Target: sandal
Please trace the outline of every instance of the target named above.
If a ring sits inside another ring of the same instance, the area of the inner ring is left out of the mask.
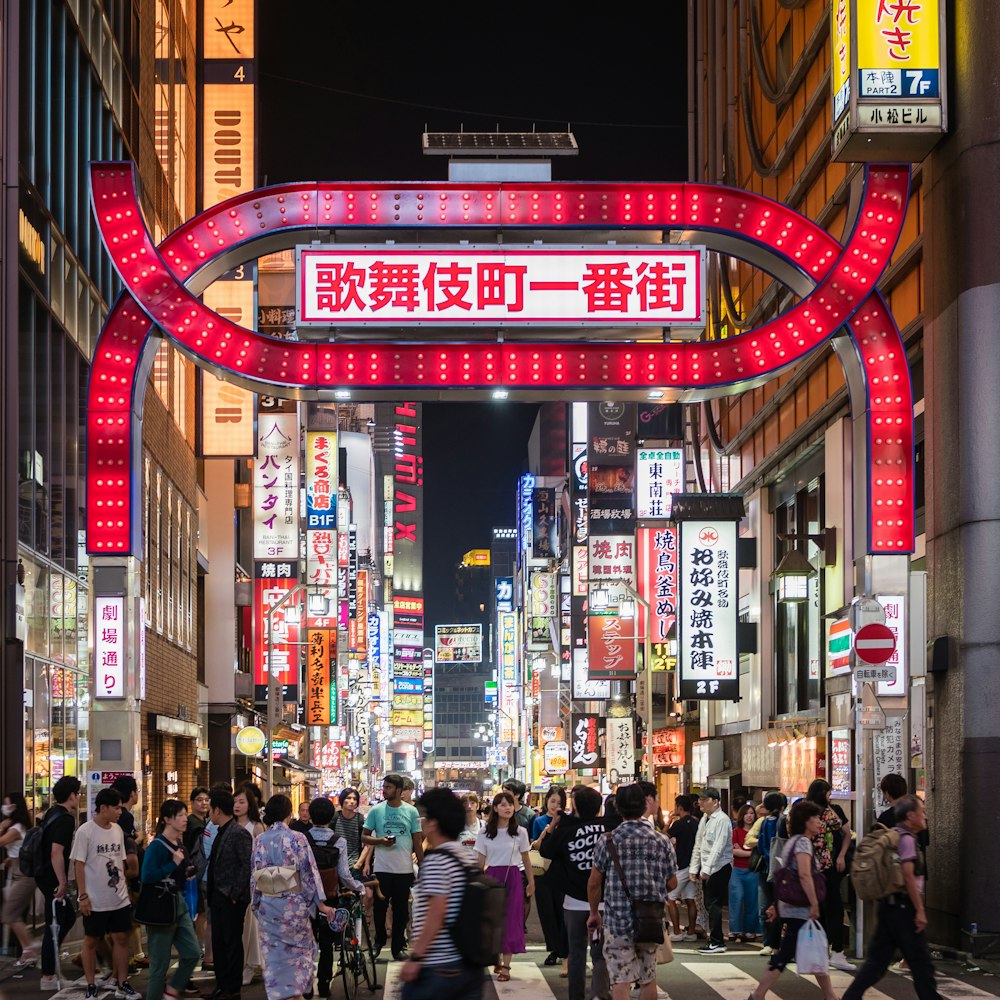
[[[503,967],[499,963],[494,966],[493,973],[495,975],[499,975]]]
[[[498,981],[502,982],[506,982],[510,981],[510,965],[501,965],[497,967],[499,971],[497,975]]]

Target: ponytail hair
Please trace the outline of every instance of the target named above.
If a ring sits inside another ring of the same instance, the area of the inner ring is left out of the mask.
[[[290,799],[282,794],[275,794],[268,800],[263,811],[262,820],[265,825],[269,827],[276,823],[286,821],[292,815],[292,805]]]
[[[164,801],[161,805],[159,812],[159,816],[155,831],[158,836],[164,832],[166,821],[174,818],[181,812],[187,812],[187,807],[184,802],[178,799],[171,798]]]

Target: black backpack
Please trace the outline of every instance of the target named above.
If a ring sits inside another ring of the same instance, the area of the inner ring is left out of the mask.
[[[19,867],[22,875],[37,879],[45,872],[52,870],[51,859],[43,849],[44,832],[59,815],[50,809],[41,823],[28,830],[22,842],[19,854]]]
[[[470,965],[484,967],[492,963],[501,952],[506,914],[506,889],[504,885],[481,870],[467,865],[452,852],[439,849],[431,853],[443,854],[453,860],[463,868],[466,874],[466,881],[457,917],[449,929],[454,944],[464,962]]]
[[[313,853],[323,886],[323,890],[327,899],[335,898],[339,893],[339,876],[338,872],[339,852],[332,837],[325,843],[320,843],[313,839],[311,830],[305,834]]]

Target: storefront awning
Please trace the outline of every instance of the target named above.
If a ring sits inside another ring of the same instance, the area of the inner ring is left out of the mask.
[[[323,774],[320,769],[291,757],[280,757],[274,759],[274,764],[284,766],[292,770],[306,774],[312,777],[319,777]]]
[[[200,736],[200,724],[193,722],[157,713],[149,713],[148,726],[150,731],[187,738],[196,739]]]

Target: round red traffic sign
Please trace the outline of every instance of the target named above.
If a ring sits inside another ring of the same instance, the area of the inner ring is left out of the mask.
[[[856,634],[853,647],[858,658],[868,664],[881,664],[887,662],[895,652],[896,640],[895,635],[892,630],[883,624],[872,623],[862,627]]]

